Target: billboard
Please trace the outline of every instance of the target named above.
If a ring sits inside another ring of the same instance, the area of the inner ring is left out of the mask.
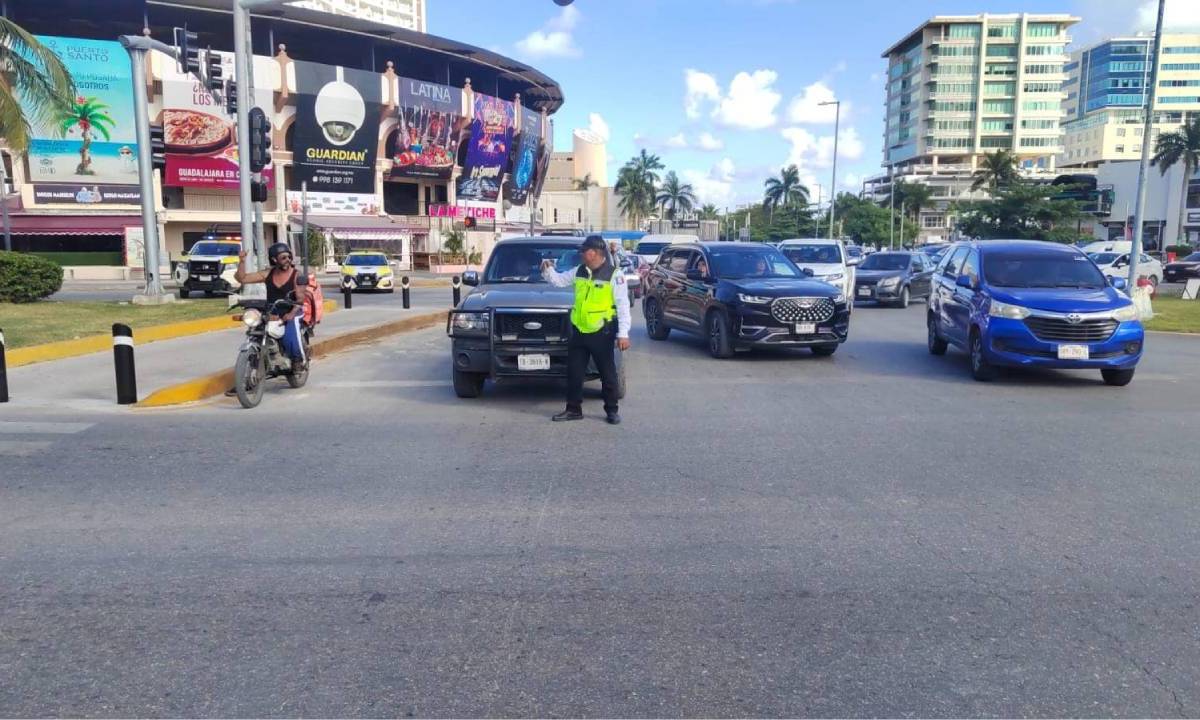
[[[498,198],[512,137],[514,109],[513,103],[475,92],[472,122],[465,163],[457,184],[457,198],[492,201]]]
[[[462,113],[463,94],[460,89],[406,78],[399,78],[399,122],[397,139],[390,178],[426,178],[449,180],[455,164],[460,140],[467,123]]]
[[[375,191],[375,178],[381,102],[381,76],[376,73],[308,62],[295,62],[294,66],[298,94],[293,147],[296,190],[306,181],[310,191],[372,195]]]
[[[509,181],[505,186],[505,199],[516,205],[523,205],[527,202],[534,188],[538,167],[538,154],[541,146],[542,126],[541,114],[526,108],[521,109],[521,132],[514,142]]]
[[[180,73],[174,61],[163,59],[163,124],[166,155],[165,185],[217,189],[237,189],[239,180],[236,118],[226,113],[224,103],[217,103],[204,85],[191,75]],[[267,110],[268,117],[272,116],[272,90],[261,86],[254,88],[253,105]],[[223,77],[236,79],[233,55],[228,53],[216,53],[220,57]],[[255,57],[254,75],[256,80],[270,77],[270,59]],[[274,167],[267,167],[262,174],[269,185],[273,184]]]
[[[33,183],[33,203],[38,205],[51,204],[94,205],[116,204],[121,205],[139,204],[141,200],[140,187],[135,185],[81,184],[77,185],[57,183]]]
[[[131,62],[128,54],[118,42],[37,35],[38,40],[60,57],[75,81],[78,95],[49,122],[35,125],[32,130],[28,157],[31,183],[103,184],[138,184]]]

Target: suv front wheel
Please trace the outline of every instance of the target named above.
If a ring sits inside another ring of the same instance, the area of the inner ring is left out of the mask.
[[[718,310],[710,313],[707,325],[710,353],[714,358],[723,359],[733,357],[734,351],[730,334],[730,324],[726,315]]]
[[[476,398],[481,394],[486,375],[479,373],[466,372],[455,369],[453,372],[453,385],[455,393],[459,398]]]
[[[643,309],[647,333],[650,338],[657,341],[666,340],[670,332],[670,328],[666,326],[663,317],[661,306],[658,300],[654,298],[647,298],[643,303]]]

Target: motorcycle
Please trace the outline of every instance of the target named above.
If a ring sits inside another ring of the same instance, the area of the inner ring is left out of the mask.
[[[247,326],[246,339],[240,348],[235,366],[235,390],[240,403],[245,408],[255,408],[262,400],[265,380],[276,377],[285,377],[290,387],[295,388],[303,387],[307,381],[311,362],[310,343],[312,335],[312,328],[301,323],[305,361],[298,367],[284,350],[280,342],[285,333],[284,321],[278,319],[300,305],[289,300],[279,300],[269,306],[266,300],[240,300],[236,306],[243,308],[242,321]]]

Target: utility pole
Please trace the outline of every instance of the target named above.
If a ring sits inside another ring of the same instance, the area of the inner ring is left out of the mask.
[[[0,213],[2,213],[4,240],[4,251],[12,252],[11,227],[7,201],[8,201],[7,179],[6,172],[2,159],[0,159]]]
[[[890,214],[889,237],[889,249],[894,249],[895,231],[895,180],[894,176],[889,175],[889,208]]]
[[[836,189],[837,167],[838,143],[838,137],[840,121],[840,100],[820,102],[819,105],[835,105],[835,126],[832,171],[831,192],[829,227],[829,237],[831,240],[834,236],[834,232],[836,212],[836,198],[837,194]]]
[[[1146,196],[1146,179],[1150,163],[1153,122],[1154,98],[1157,88],[1157,79],[1165,6],[1165,0],[1159,0],[1158,4],[1156,28],[1152,43],[1150,79],[1145,95],[1144,112],[1144,128],[1142,138],[1142,154],[1139,171],[1134,221],[1134,236],[1131,249],[1127,285],[1127,291],[1131,296],[1136,287],[1138,262],[1143,246],[1144,213]],[[1165,249],[1165,233],[1160,231],[1160,241]]]

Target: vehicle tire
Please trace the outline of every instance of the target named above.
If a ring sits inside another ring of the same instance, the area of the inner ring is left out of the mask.
[[[206,298],[211,298],[215,297],[215,292],[213,291],[209,290],[204,293]]]
[[[670,329],[666,326],[662,316],[661,308],[659,303],[656,299],[648,298],[643,302],[643,311],[646,324],[647,335],[653,340],[659,341],[666,340],[670,333]]]
[[[822,357],[827,357],[833,355],[837,350],[840,344],[833,343],[827,344],[811,346],[810,348],[813,354]]]
[[[461,371],[456,369],[453,372],[453,385],[456,396],[460,398],[476,398],[481,394],[486,376],[486,374]]]
[[[910,289],[907,287],[902,288],[900,297],[896,304],[896,306],[902,309],[906,309],[909,307],[911,299]]]
[[[734,351],[730,334],[730,325],[727,317],[723,312],[715,311],[708,314],[707,333],[709,344],[709,350],[712,357],[719,359],[727,359],[733,357]]]
[[[619,400],[625,399],[627,388],[626,371],[624,359],[618,363],[617,374],[617,396]]]
[[[970,359],[972,375],[976,381],[989,381],[994,379],[997,374],[996,368],[990,364],[984,354],[982,336],[978,329],[973,329],[970,338]]]
[[[181,286],[178,290],[178,295],[180,299],[189,299],[190,293],[188,290]]]
[[[933,315],[929,315],[927,319],[927,346],[930,354],[937,356],[941,356],[946,354],[948,347],[948,342],[942,338],[938,332],[936,324],[936,320]]]
[[[263,394],[266,377],[265,357],[259,347],[247,347],[240,350],[235,366],[235,388],[238,399],[242,406],[247,409],[256,407],[261,401]]]
[[[1107,385],[1121,387],[1128,385],[1133,380],[1135,369],[1102,369],[1101,372],[1103,380]]]

